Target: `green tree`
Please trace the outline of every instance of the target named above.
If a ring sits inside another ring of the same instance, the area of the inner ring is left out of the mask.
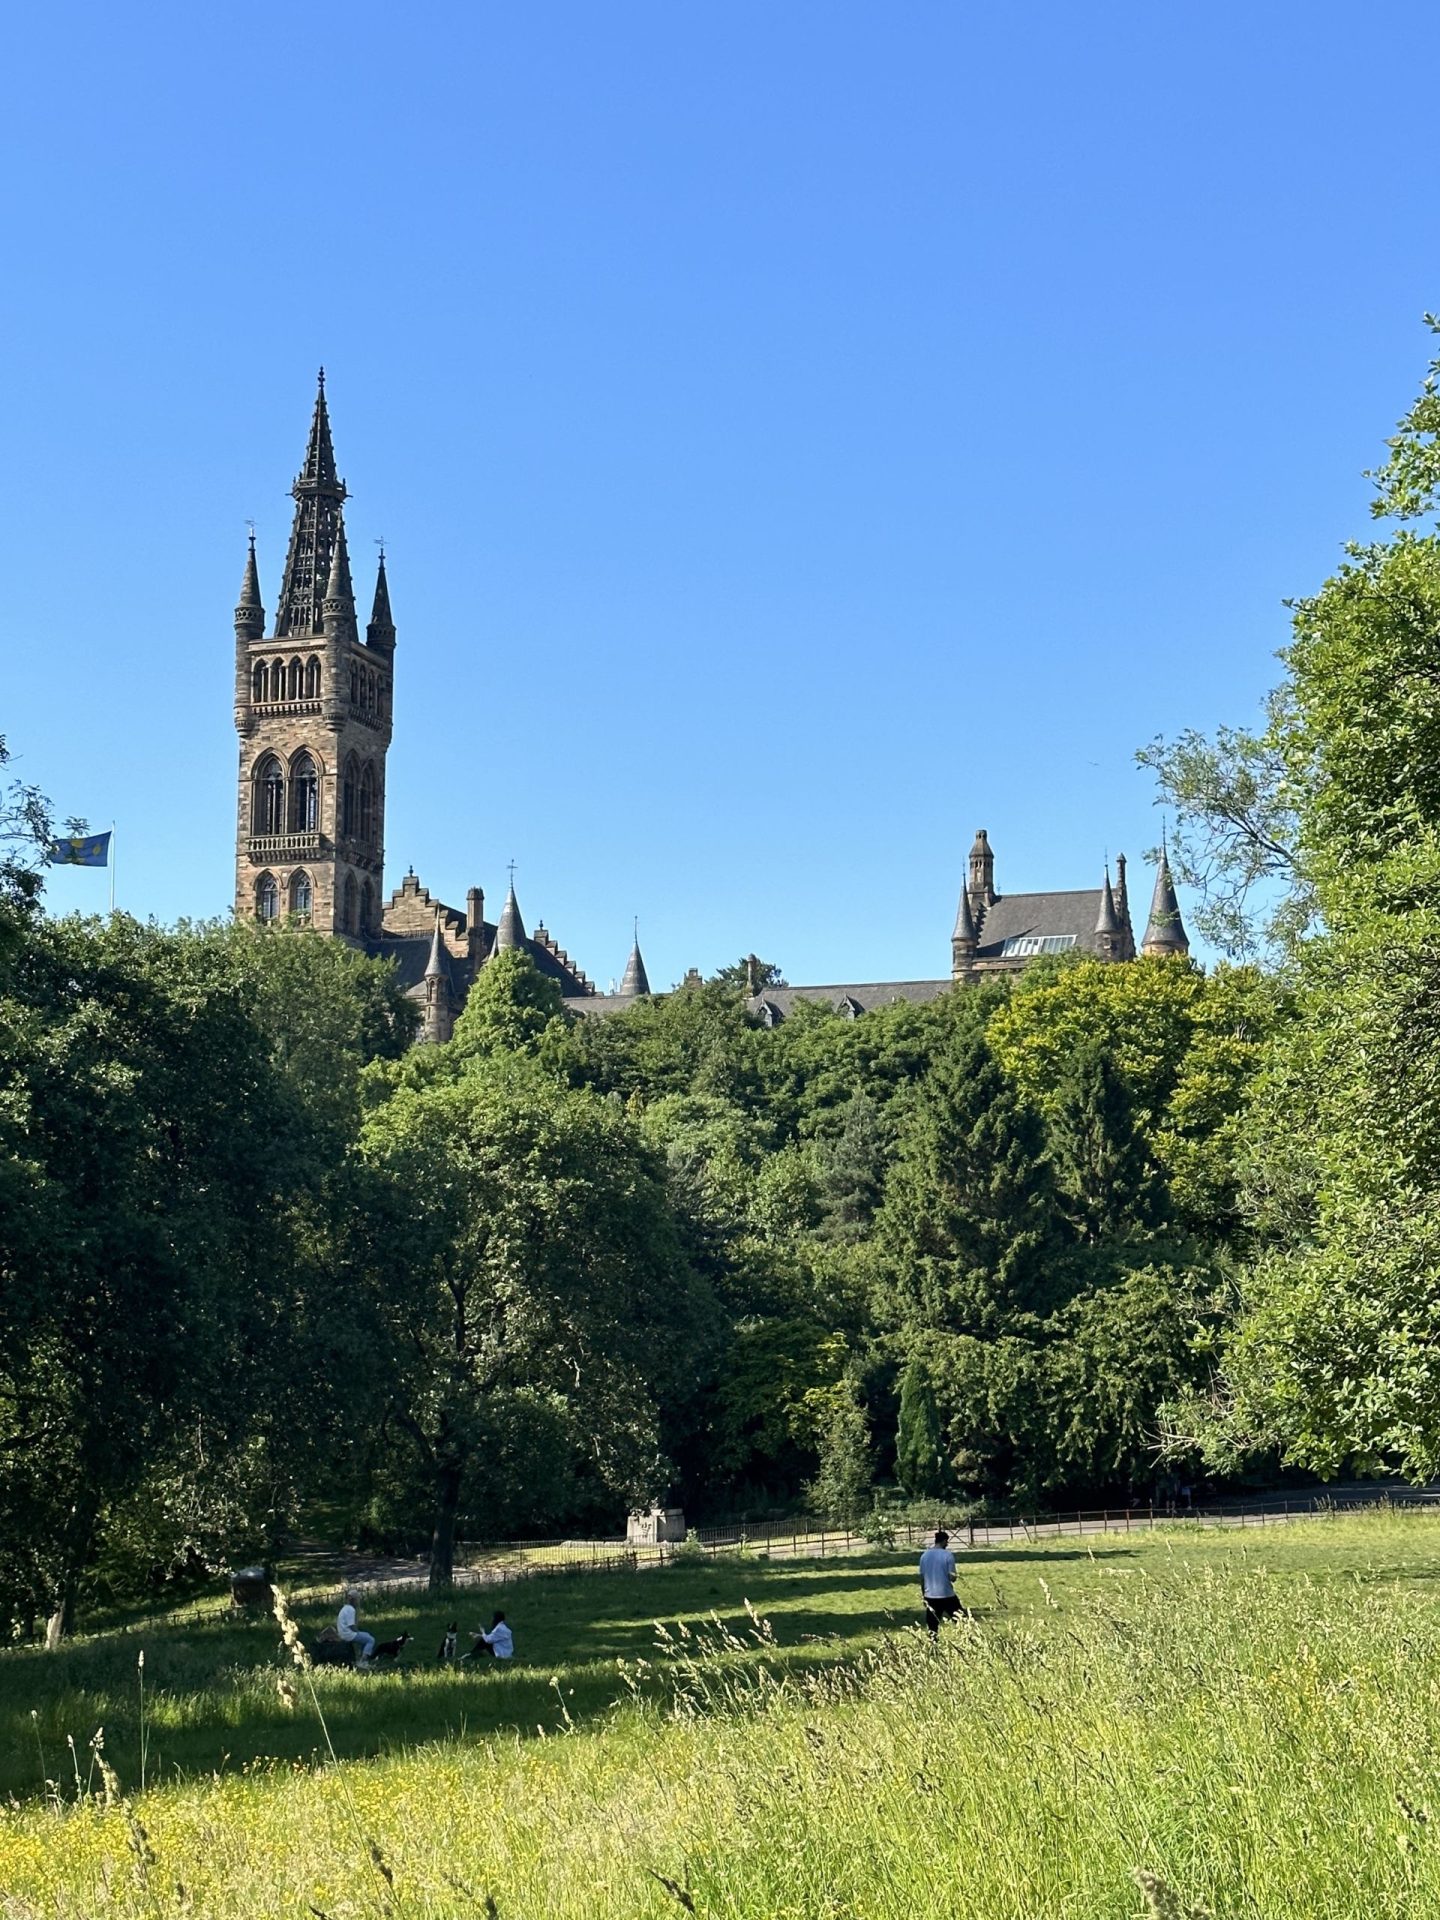
[[[817,1474],[805,1490],[812,1510],[845,1526],[853,1525],[869,1509],[873,1499],[873,1467],[868,1414],[854,1378],[847,1376],[826,1397],[828,1402],[820,1432]]]
[[[938,1402],[927,1368],[914,1354],[906,1363],[901,1379],[896,1447],[896,1471],[901,1487],[912,1497],[942,1497],[948,1490],[944,1439]]]
[[[1083,1244],[1149,1233],[1160,1225],[1168,1209],[1163,1181],[1136,1123],[1132,1098],[1110,1051],[1093,1040],[1072,1054],[1055,1089],[1050,1108],[1048,1130],[1062,1208],[1077,1239]]]
[[[901,1141],[876,1230],[878,1252],[888,1275],[882,1305],[891,1324],[994,1336],[1017,1316],[1043,1312],[1053,1300],[1058,1225],[1052,1174],[1039,1115],[1008,1082],[982,1036],[967,1036],[936,1062],[920,1088]]]
[[[529,1074],[502,1071],[417,1090],[403,1087],[368,1120],[362,1142],[367,1158],[391,1183],[409,1226],[390,1304],[397,1343],[406,1353],[393,1413],[429,1473],[434,1512],[430,1584],[444,1588],[452,1579],[456,1523],[465,1497],[487,1531],[515,1508],[485,1464],[497,1433],[551,1436],[544,1478],[573,1507],[633,1503],[658,1494],[669,1474],[660,1454],[664,1408],[696,1385],[706,1312],[683,1259],[660,1168],[621,1109],[593,1093],[564,1091]],[[535,1499],[528,1516],[536,1524],[556,1516],[557,1507]]]

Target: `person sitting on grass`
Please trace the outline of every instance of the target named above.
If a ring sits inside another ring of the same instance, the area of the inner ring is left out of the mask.
[[[937,1638],[941,1618],[954,1618],[961,1610],[961,1604],[954,1591],[956,1564],[954,1556],[948,1549],[948,1535],[943,1529],[935,1533],[933,1546],[925,1550],[920,1557],[919,1570],[926,1623],[932,1639]]]
[[[341,1641],[353,1644],[356,1656],[355,1664],[358,1670],[367,1670],[375,1645],[374,1637],[357,1626],[357,1608],[360,1596],[356,1590],[350,1589],[343,1594],[343,1603],[337,1616],[336,1629]]]
[[[514,1651],[513,1635],[502,1611],[495,1611],[490,1630],[476,1629],[474,1642],[467,1658],[490,1657],[505,1660],[512,1659]]]

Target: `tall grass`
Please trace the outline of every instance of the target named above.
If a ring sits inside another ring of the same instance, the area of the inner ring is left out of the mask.
[[[646,1914],[904,1920],[932,1911],[960,1920],[1100,1920],[1145,1914],[1269,1920],[1367,1920],[1440,1911],[1440,1613],[1427,1580],[1395,1577],[1415,1539],[1371,1526],[1368,1548],[1339,1580],[1283,1565],[1287,1542],[1267,1538],[1263,1556],[1235,1541],[1206,1560],[1180,1547],[1098,1557],[1072,1586],[1041,1561],[932,1647],[915,1628],[889,1633],[844,1662],[808,1671],[787,1665],[761,1617],[735,1612],[667,1631],[615,1675],[616,1706],[599,1722],[567,1714],[564,1682],[544,1732],[449,1739],[361,1766],[276,1766],[150,1793],[144,1802],[144,1862],[137,1862],[132,1810],[86,1800],[59,1813],[41,1804],[0,1817],[0,1879],[14,1916],[246,1915],[487,1914],[506,1920],[633,1920]]]

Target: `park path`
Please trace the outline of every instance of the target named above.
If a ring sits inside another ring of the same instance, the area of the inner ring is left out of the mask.
[[[950,1523],[952,1548],[992,1549],[1055,1539],[1137,1534],[1163,1528],[1182,1532],[1190,1527],[1263,1528],[1389,1504],[1436,1506],[1440,1501],[1440,1484],[1418,1489],[1398,1483],[1355,1483],[1312,1494],[1269,1496],[1185,1508],[1151,1507],[1113,1508],[1066,1515]],[[510,1584],[551,1571],[645,1570],[670,1563],[672,1548],[629,1548],[617,1541],[576,1541],[495,1549],[493,1556],[456,1569],[455,1587],[481,1590]],[[873,1552],[876,1544],[857,1531],[798,1522],[699,1530],[698,1545],[708,1553],[725,1552],[746,1546],[777,1561]],[[302,1550],[302,1573],[295,1584],[325,1588],[413,1589],[428,1583],[428,1559],[338,1554],[316,1547]],[[896,1544],[918,1549],[929,1543],[931,1528],[910,1526],[895,1529]]]

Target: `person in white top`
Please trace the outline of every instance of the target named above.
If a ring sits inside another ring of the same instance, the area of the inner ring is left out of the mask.
[[[513,1657],[514,1645],[512,1632],[502,1612],[497,1611],[493,1616],[492,1625],[488,1631],[481,1629],[475,1630],[476,1636],[470,1657],[490,1655],[498,1659],[508,1660]]]
[[[919,1572],[927,1626],[932,1637],[937,1637],[941,1620],[955,1617],[962,1609],[954,1588],[956,1565],[954,1556],[948,1549],[948,1534],[941,1530],[936,1532],[933,1545],[920,1555]]]
[[[356,1666],[362,1668],[367,1667],[375,1646],[374,1637],[357,1626],[357,1615],[358,1593],[348,1589],[344,1595],[344,1602],[337,1616],[336,1630],[341,1641],[354,1644],[356,1651]]]

